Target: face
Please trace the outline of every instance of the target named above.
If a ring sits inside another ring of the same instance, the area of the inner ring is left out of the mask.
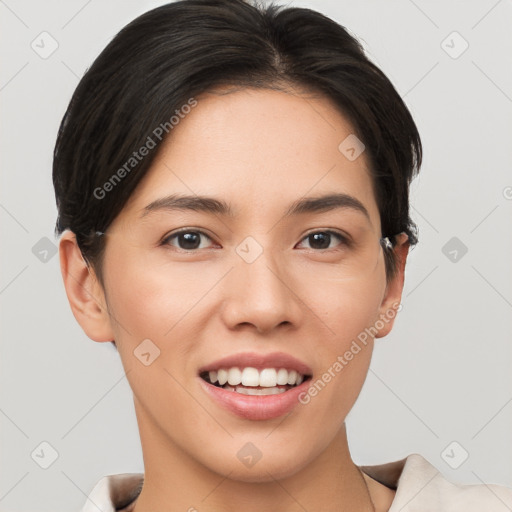
[[[289,476],[320,456],[336,438],[365,381],[374,341],[372,335],[383,336],[393,325],[389,310],[399,297],[386,282],[379,214],[364,151],[357,159],[347,157],[338,147],[354,130],[328,99],[275,91],[246,89],[226,94],[209,93],[197,98],[198,104],[173,129],[150,170],[120,215],[107,230],[104,265],[105,297],[109,315],[105,317],[116,343],[133,393],[144,453],[167,453],[236,479],[254,482]],[[240,462],[259,454],[263,457],[254,467]]]

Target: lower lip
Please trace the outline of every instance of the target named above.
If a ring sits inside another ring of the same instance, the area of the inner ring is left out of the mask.
[[[198,377],[203,388],[209,396],[213,398],[219,405],[242,418],[252,420],[266,420],[276,418],[291,412],[300,403],[298,399],[300,394],[306,390],[309,386],[311,378],[305,381],[299,385],[279,394],[273,395],[264,395],[254,396],[244,395],[234,391],[229,391],[219,387],[210,384],[200,377]]]

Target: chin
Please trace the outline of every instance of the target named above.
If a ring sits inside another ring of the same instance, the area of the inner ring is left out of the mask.
[[[306,461],[301,462],[297,461],[291,462],[290,458],[285,456],[277,460],[273,457],[274,460],[266,461],[262,458],[253,467],[245,467],[240,463],[221,465],[218,469],[219,473],[233,481],[248,483],[269,483],[291,477],[302,469],[305,465]]]
[[[234,442],[235,447],[225,445],[218,450],[223,449],[222,453],[210,454],[209,460],[205,460],[203,455],[201,463],[208,469],[233,481],[252,483],[266,483],[291,477],[303,469],[314,458],[314,454],[310,451],[298,450],[296,446],[309,446],[311,450],[313,442],[297,441],[292,444],[282,443],[280,449],[261,437],[261,442],[255,438],[254,444],[247,440]],[[260,446],[261,450],[255,446]]]

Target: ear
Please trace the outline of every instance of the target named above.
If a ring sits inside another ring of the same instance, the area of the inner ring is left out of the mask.
[[[114,338],[103,288],[98,281],[93,269],[88,266],[84,259],[76,241],[76,235],[68,230],[63,233],[59,245],[59,251],[61,271],[68,300],[75,318],[89,338],[97,342],[112,341]]]
[[[405,266],[410,246],[407,233],[401,233],[394,238],[396,242],[393,248],[397,259],[397,271],[395,275],[387,284],[385,294],[379,310],[380,314],[379,319],[376,323],[376,327],[379,326],[378,331],[375,337],[380,338],[386,336],[391,331],[397,314],[401,307],[400,303],[404,284],[405,270]]]

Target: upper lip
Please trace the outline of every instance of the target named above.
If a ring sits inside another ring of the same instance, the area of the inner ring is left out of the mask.
[[[294,370],[303,375],[312,375],[312,370],[308,365],[294,357],[283,352],[276,352],[265,354],[261,354],[253,352],[243,352],[245,353],[234,354],[217,360],[211,363],[205,365],[199,369],[199,373],[217,370],[222,368],[227,369],[235,367],[243,368],[252,367],[261,370],[267,368],[274,368],[278,369],[283,368],[290,370]]]

